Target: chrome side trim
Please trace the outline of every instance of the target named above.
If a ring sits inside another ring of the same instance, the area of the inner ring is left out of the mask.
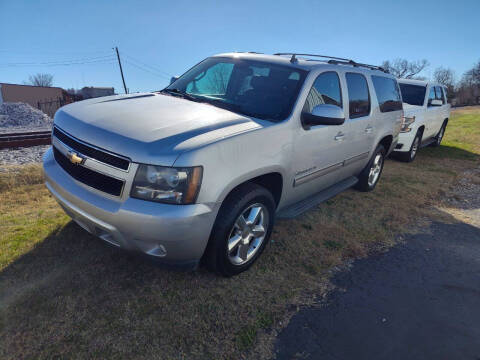
[[[343,161],[327,167],[317,170],[305,175],[303,175],[295,179],[293,186],[297,186],[301,185],[318,177],[326,175],[343,167],[351,164],[358,161],[368,158],[369,152],[367,152],[354,156]]]
[[[349,165],[357,161],[364,160],[362,159],[368,158],[369,152],[365,152],[365,153],[360,154],[347,159],[344,162],[344,166]]]
[[[294,187],[297,186],[301,185],[305,183],[321,176],[323,176],[336,170],[342,167],[343,167],[343,162],[341,162],[336,164],[328,166],[328,167],[320,169],[306,175],[304,175],[294,180]]]

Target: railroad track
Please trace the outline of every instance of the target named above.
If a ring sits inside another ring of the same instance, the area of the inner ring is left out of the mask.
[[[28,147],[40,145],[46,145],[51,143],[51,131],[29,131],[31,132],[1,133],[0,134],[0,149],[20,147]]]

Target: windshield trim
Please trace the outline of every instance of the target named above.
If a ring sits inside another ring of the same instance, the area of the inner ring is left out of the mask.
[[[212,106],[233,112],[240,115],[276,123],[282,122],[289,118],[292,114],[298,101],[298,99],[301,93],[306,79],[310,71],[308,70],[284,64],[277,64],[266,61],[251,59],[244,59],[225,56],[213,56],[205,59],[195,65],[189,69],[172,83],[160,91],[162,94],[167,92],[172,96],[177,96],[169,91],[175,89],[179,95],[178,96],[191,101],[195,101],[212,105]],[[192,70],[203,63],[212,60],[217,60],[218,64],[223,60],[227,60],[226,62],[235,64],[242,63],[242,62],[254,65],[256,64],[260,65],[293,70],[299,73],[300,77],[297,86],[290,99],[290,103],[287,111],[278,118],[274,118],[261,115],[263,114],[250,113],[240,108],[239,109],[239,104],[231,103],[224,101],[220,98],[214,98],[214,97],[202,94],[193,94],[178,89],[178,85],[177,82],[182,80],[182,78]],[[188,95],[183,97],[181,93]],[[194,99],[189,99],[188,97],[196,98]]]

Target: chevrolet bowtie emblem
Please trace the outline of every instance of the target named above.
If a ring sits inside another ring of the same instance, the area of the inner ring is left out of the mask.
[[[76,165],[83,164],[85,160],[85,158],[79,154],[76,153],[72,151],[69,151],[67,155],[67,156],[71,162],[72,163]]]

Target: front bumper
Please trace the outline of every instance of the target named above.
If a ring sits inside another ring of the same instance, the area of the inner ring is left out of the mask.
[[[412,128],[412,130],[408,132],[401,132],[398,137],[398,141],[393,151],[398,152],[406,152],[410,151],[410,149],[417,132],[417,128]]]
[[[130,198],[122,199],[114,199],[102,195],[70,177],[57,163],[54,159],[52,149],[49,149],[44,156],[43,163],[46,180],[46,186],[68,215],[83,228],[89,232],[114,245],[129,250],[136,251],[159,258],[162,262],[174,264],[193,265],[197,264],[204,252],[219,208],[217,204],[210,206],[205,204],[179,205],[162,204]]]

